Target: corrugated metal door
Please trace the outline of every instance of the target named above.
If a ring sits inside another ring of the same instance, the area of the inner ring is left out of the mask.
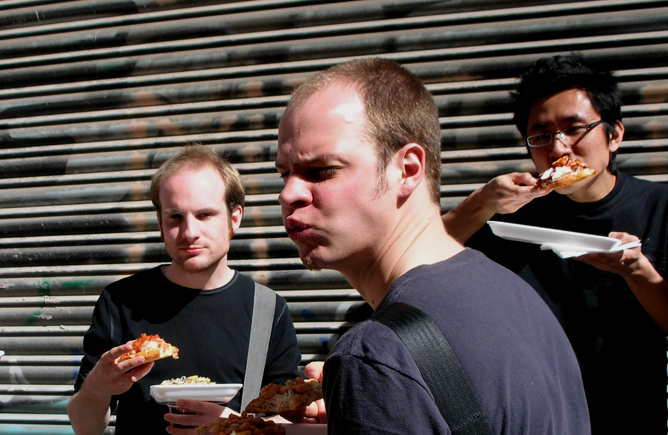
[[[337,272],[305,272],[282,228],[277,197],[282,185],[273,167],[276,150],[277,123],[290,92],[307,77],[328,66],[359,56],[384,56],[398,60],[427,82],[440,108],[443,131],[443,210],[451,208],[475,188],[499,173],[533,169],[511,121],[509,92],[517,75],[538,57],[577,50],[600,67],[615,70],[623,82],[626,137],[618,162],[625,172],[660,182],[668,182],[668,1],[558,1],[554,0],[348,1],[268,0],[243,2],[203,0],[4,0],[0,5],[0,349],[7,353],[0,360],[0,434],[72,434],[65,409],[79,363],[83,340],[96,298],[107,283],[167,260],[148,196],[149,179],[157,167],[187,141],[209,145],[234,162],[243,175],[248,197],[242,230],[233,241],[232,266],[279,291],[289,301],[305,360],[323,358],[343,329],[369,314],[357,295]]]

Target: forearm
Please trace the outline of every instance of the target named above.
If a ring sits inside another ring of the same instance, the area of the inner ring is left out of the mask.
[[[632,291],[645,310],[659,327],[668,335],[668,284],[645,257],[643,257],[639,266],[630,273],[622,275]]]
[[[463,244],[474,234],[484,226],[486,222],[494,216],[494,210],[487,207],[481,199],[480,188],[447,213],[442,216],[443,223],[448,233],[459,242]]]
[[[75,434],[80,435],[98,435],[102,433],[109,423],[110,417],[109,400],[102,400],[94,395],[89,393],[83,385],[81,390],[73,395],[68,404],[67,411]]]

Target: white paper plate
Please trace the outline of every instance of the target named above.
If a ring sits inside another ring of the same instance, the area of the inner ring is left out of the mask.
[[[602,236],[559,230],[516,224],[494,221],[488,221],[493,233],[498,236],[509,240],[540,244],[542,249],[546,250],[550,249],[563,258],[567,258],[592,253],[610,253],[634,247],[640,246],[639,241],[622,245],[619,239]]]
[[[191,399],[214,402],[221,404],[226,404],[233,398],[241,388],[243,384],[186,384],[184,385],[154,385],[150,386],[150,394],[157,403],[169,405],[174,403],[179,399]]]

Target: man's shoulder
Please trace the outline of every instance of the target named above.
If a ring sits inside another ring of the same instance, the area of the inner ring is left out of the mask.
[[[279,295],[277,291],[265,284],[256,281],[249,277],[237,272],[236,283],[237,285],[241,285],[245,287],[251,286],[254,290],[256,286],[264,289],[269,291],[271,294],[275,295],[278,304],[284,305],[287,303],[283,297]]]
[[[391,367],[399,372],[404,372],[413,366],[409,363],[412,358],[406,347],[396,334],[388,327],[378,322],[371,320],[367,320],[358,324],[343,334],[327,357],[327,361],[351,358],[366,361],[370,364],[380,364]]]
[[[624,180],[624,189],[635,194],[639,192],[648,193],[654,195],[658,195],[659,197],[668,198],[668,185],[663,183],[650,181],[645,179],[638,178],[634,176],[630,176],[622,173],[617,173],[620,179]]]
[[[113,292],[135,287],[143,283],[150,282],[154,283],[161,275],[160,270],[161,266],[156,266],[156,267],[138,272],[132,275],[125,277],[113,282],[106,287],[107,290]]]

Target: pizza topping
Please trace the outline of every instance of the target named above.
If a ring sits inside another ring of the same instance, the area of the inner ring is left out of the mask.
[[[145,358],[145,362],[153,361],[171,356],[175,359],[178,359],[178,348],[168,343],[157,335],[149,335],[142,333],[140,337],[132,342],[133,349],[119,357],[119,361],[127,360],[138,356],[142,356]]]
[[[260,396],[249,403],[244,411],[251,413],[276,413],[285,411],[294,410],[308,406],[312,402],[323,398],[322,386],[319,381],[312,379],[305,380],[299,377],[294,381],[288,380],[285,385],[268,384],[261,389]]]
[[[249,416],[244,412],[240,416],[232,414],[228,417],[220,417],[197,428],[197,434],[232,435],[282,435],[286,434],[285,428],[270,420],[265,420],[259,417]]]
[[[570,160],[568,156],[564,156],[552,163],[551,167],[546,170],[539,176],[538,187],[544,189],[554,189],[568,186],[583,179],[598,174],[596,170],[590,168],[584,163],[578,160]]]

